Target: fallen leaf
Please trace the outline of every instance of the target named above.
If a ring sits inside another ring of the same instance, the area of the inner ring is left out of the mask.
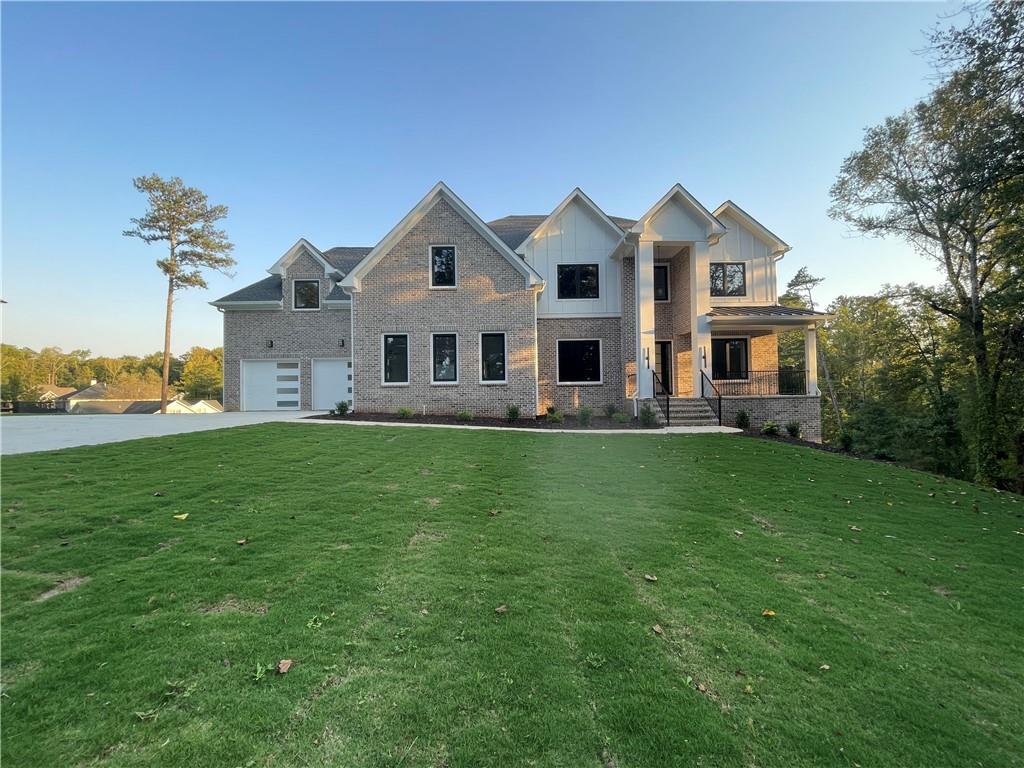
[[[700,692],[705,693],[707,692],[707,688],[705,684],[701,683],[698,683],[697,688]]]
[[[292,659],[285,659],[279,661],[277,665],[277,670],[278,674],[286,674],[290,669],[293,663]]]
[[[504,614],[508,611],[507,605],[503,604],[501,605],[500,605],[495,609],[495,613],[501,615],[499,614]]]
[[[644,579],[649,582],[657,582],[657,576],[652,574],[645,574]]]
[[[822,572],[820,572],[815,574],[818,579],[825,579],[827,576],[827,574]]]
[[[831,670],[830,669],[830,665],[824,663],[820,665],[819,669],[825,671]]]
[[[173,515],[173,518],[177,520],[182,520],[182,521],[187,519],[189,515],[189,513],[183,513],[181,514]]]
[[[664,631],[660,624],[656,624],[652,626],[653,632],[657,635],[662,636],[664,635]]]
[[[245,545],[249,542],[248,538],[243,538],[238,540],[237,539],[236,543],[241,546]]]
[[[774,610],[768,609],[764,609],[761,615],[764,617],[774,617],[776,614]]]
[[[428,609],[424,608],[422,610],[421,608],[420,614],[425,616],[429,614],[429,613]]]
[[[743,536],[744,534],[745,533],[741,530],[736,529],[735,531],[734,529],[734,534],[738,536]]]
[[[850,525],[848,526],[851,531],[857,532],[861,532],[863,530],[862,529],[855,525]]]
[[[154,492],[153,495],[155,497],[161,497],[164,495],[163,493],[158,491],[159,492]]]

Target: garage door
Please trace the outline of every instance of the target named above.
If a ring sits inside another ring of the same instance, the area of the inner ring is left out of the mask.
[[[339,401],[347,401],[351,406],[352,400],[352,365],[350,359],[317,359],[312,361],[312,406],[314,411],[324,411],[334,409]]]
[[[294,361],[244,360],[242,364],[242,396],[241,409],[245,411],[298,410],[300,403],[300,362]]]

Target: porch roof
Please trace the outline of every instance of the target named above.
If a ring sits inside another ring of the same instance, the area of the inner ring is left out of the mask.
[[[712,308],[706,315],[712,324],[735,324],[739,323],[761,325],[802,325],[824,320],[831,319],[834,315],[807,309],[790,307],[779,305],[769,305],[765,306],[720,306]]]

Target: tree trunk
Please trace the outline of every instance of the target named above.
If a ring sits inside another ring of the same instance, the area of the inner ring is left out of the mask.
[[[161,414],[166,414],[166,410],[168,399],[170,364],[171,329],[174,292],[174,282],[173,277],[169,277],[166,303],[165,332],[161,388],[161,403],[160,410]]]
[[[991,374],[985,337],[984,318],[978,313],[969,328],[972,337],[975,386],[974,426],[975,430],[975,478],[977,482],[988,485],[994,484],[998,476],[998,462],[996,454],[997,406],[997,394]]]

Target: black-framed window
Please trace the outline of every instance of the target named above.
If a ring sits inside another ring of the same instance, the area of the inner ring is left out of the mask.
[[[442,245],[440,246],[431,246],[430,253],[430,288],[454,288],[457,284],[456,249],[455,245]]]
[[[480,337],[481,371],[481,382],[506,382],[506,337],[504,333],[482,333]]]
[[[669,273],[669,265],[665,264],[654,264],[654,295],[655,301],[661,301],[666,302],[670,300]]]
[[[601,348],[600,340],[595,339],[584,340],[557,340],[557,347],[558,383],[600,383],[602,379]]]
[[[432,335],[432,381],[436,383],[456,383],[458,379],[457,344],[457,334],[439,333]]]
[[[386,334],[383,338],[383,383],[388,384],[409,384],[409,361],[408,334]]]
[[[740,263],[728,262],[724,263],[710,263],[710,296],[725,297],[746,296],[745,263]]]
[[[293,309],[300,310],[312,310],[319,309],[320,305],[320,296],[319,281],[315,279],[309,280],[297,280],[293,281]]]
[[[745,379],[749,378],[749,338],[712,338],[712,375],[714,380]]]
[[[599,264],[559,264],[557,268],[557,299],[599,299]]]

